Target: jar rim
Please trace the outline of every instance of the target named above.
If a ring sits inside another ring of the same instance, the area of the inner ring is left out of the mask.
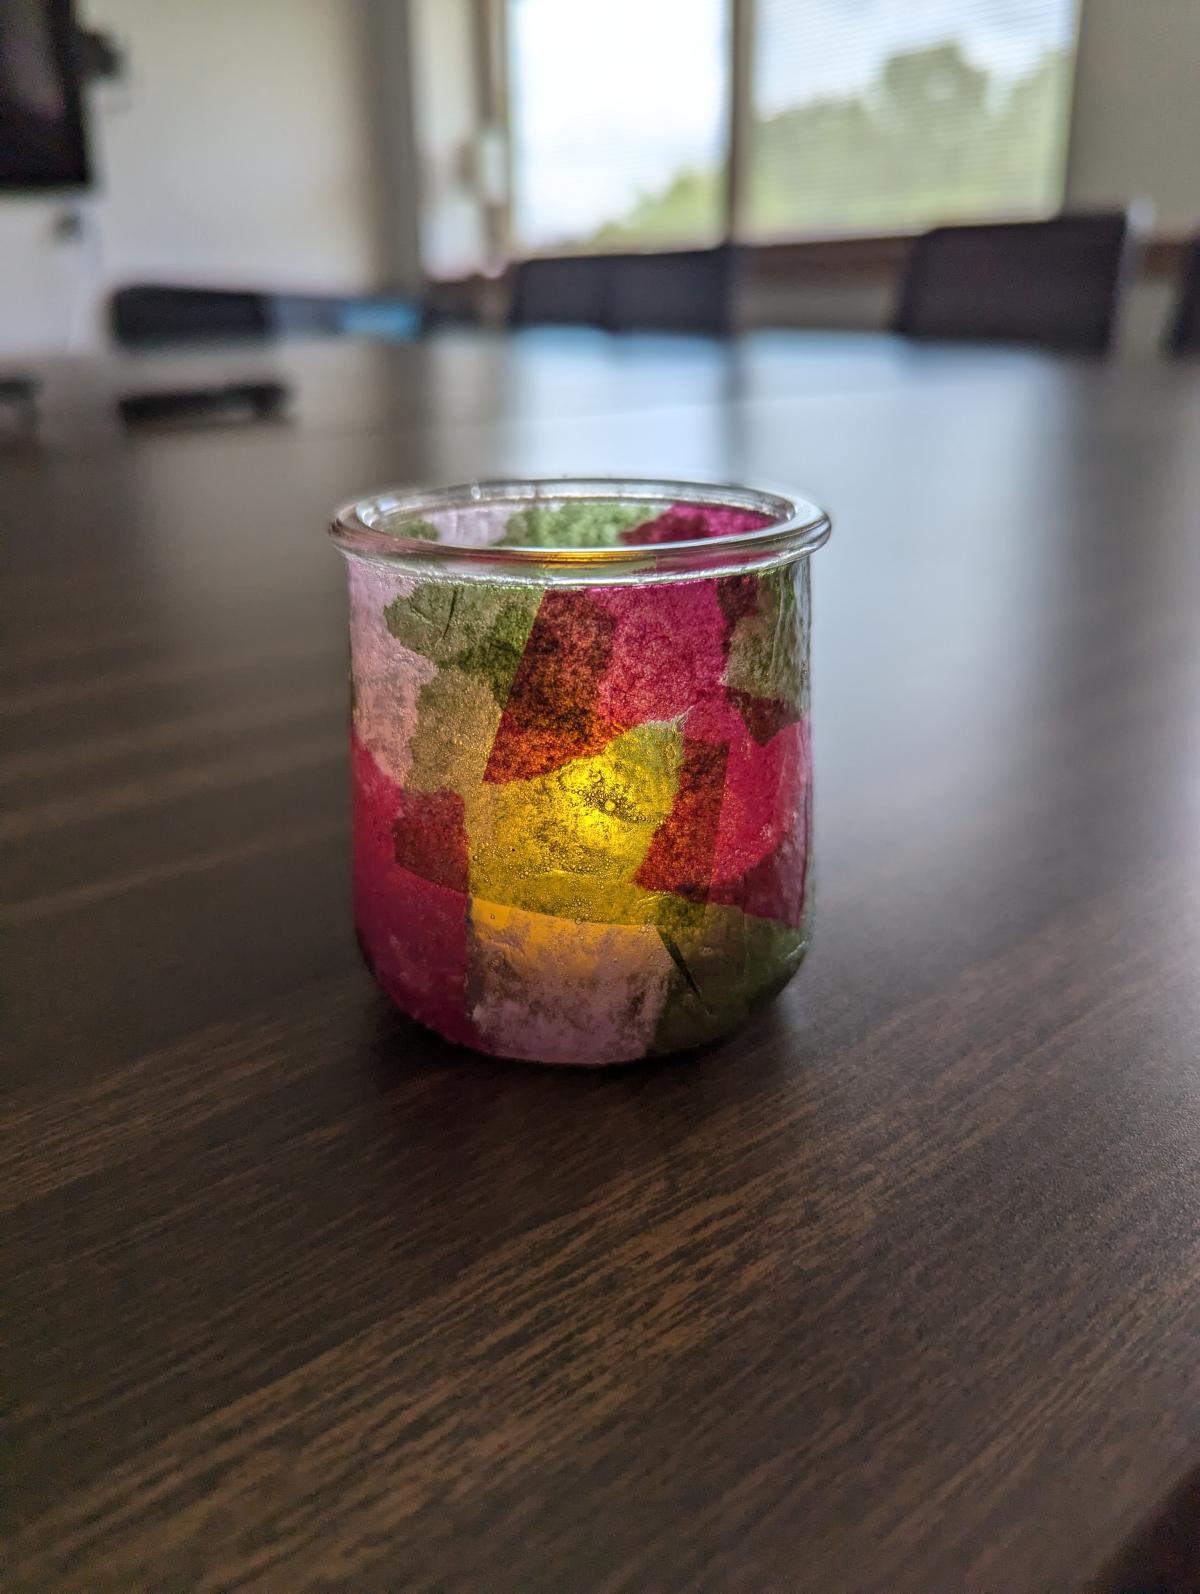
[[[442,571],[513,580],[608,582],[624,579],[730,573],[805,558],[829,538],[831,518],[813,502],[780,488],[752,488],[738,484],[664,479],[566,476],[541,478],[484,480],[445,487],[388,489],[354,501],[339,510],[328,529],[332,540],[343,554],[431,574]],[[428,513],[509,504],[515,509],[574,500],[645,503],[656,505],[684,504],[754,512],[771,517],[769,524],[753,530],[673,542],[574,548],[459,544],[403,535],[403,525]],[[399,530],[386,529],[386,521],[400,519]]]

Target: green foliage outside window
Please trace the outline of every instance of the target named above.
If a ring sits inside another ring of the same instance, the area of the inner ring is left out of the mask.
[[[870,87],[859,95],[815,99],[754,121],[751,129],[748,205],[750,232],[759,237],[920,229],[942,221],[992,216],[1039,214],[1054,210],[1060,201],[1065,108],[1069,97],[1070,54],[1051,50],[1029,74],[1005,86],[969,62],[955,43],[891,55]],[[682,170],[658,192],[643,196],[625,216],[604,225],[581,244],[605,248],[710,239],[721,210],[722,170]]]

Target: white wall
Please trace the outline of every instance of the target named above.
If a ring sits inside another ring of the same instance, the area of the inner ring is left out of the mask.
[[[409,0],[356,0],[366,13],[367,89],[373,105],[372,128],[367,135],[373,142],[378,165],[374,204],[378,216],[383,286],[418,296],[424,288],[419,220],[420,188],[412,78],[412,20]]]
[[[473,29],[477,12],[471,0],[411,0],[410,7],[416,58],[422,66],[415,83],[414,110],[421,152],[421,194],[422,256],[427,268],[434,277],[466,276],[478,270],[487,255],[483,213],[469,161],[480,125]]]
[[[354,292],[389,278],[389,242],[379,222],[385,168],[373,130],[370,0],[88,0],[83,13],[88,24],[112,31],[127,52],[127,78],[93,90],[91,123],[99,190],[80,204],[88,223],[79,246],[52,241],[53,220],[70,206],[62,199],[0,199],[0,353],[89,346],[96,339],[98,307],[108,286],[137,278]]]
[[[1147,197],[1154,202],[1158,230],[1189,231],[1200,228],[1200,0],[1083,0],[1066,184],[1067,204],[1077,207],[1121,203],[1132,197]]]
[[[69,341],[79,342],[79,328],[72,333],[72,321],[91,320],[90,285],[82,290],[88,302],[77,305],[84,266],[80,250],[74,246],[56,246],[51,233],[55,212],[44,200],[13,199],[0,194],[0,361],[11,355],[65,348]]]

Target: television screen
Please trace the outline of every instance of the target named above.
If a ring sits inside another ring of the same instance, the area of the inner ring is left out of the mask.
[[[55,189],[82,186],[90,179],[81,100],[76,34],[72,0],[0,0],[0,189]]]

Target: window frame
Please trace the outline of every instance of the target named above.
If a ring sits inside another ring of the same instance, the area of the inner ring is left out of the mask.
[[[549,249],[522,248],[513,221],[513,138],[509,117],[508,0],[474,0],[479,23],[476,29],[479,81],[492,86],[492,105],[498,113],[507,162],[505,198],[487,227],[494,252],[506,265],[524,260],[637,252],[652,253],[731,245],[752,252],[764,276],[794,271],[800,250],[811,274],[860,269],[866,273],[902,265],[912,243],[927,227],[867,232],[852,230],[787,231],[768,235],[750,230],[748,211],[753,135],[753,94],[758,0],[726,0],[730,46],[726,63],[729,113],[722,171],[724,180],[721,225],[715,237],[680,238],[668,245],[616,243],[610,246],[565,243]],[[1068,96],[1062,110],[1061,164],[1058,205],[1043,213],[990,211],[971,217],[945,217],[929,222],[997,222],[1038,219],[1061,211],[1069,165],[1079,36],[1083,0],[1070,0],[1073,8]]]

